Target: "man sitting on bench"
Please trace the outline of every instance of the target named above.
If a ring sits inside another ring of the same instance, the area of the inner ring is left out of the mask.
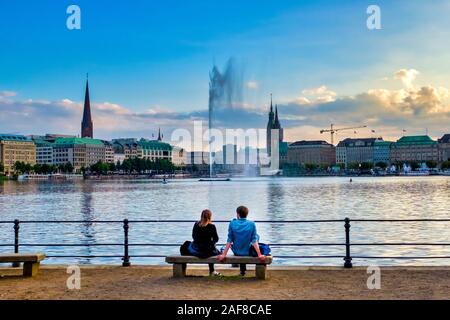
[[[222,254],[218,257],[219,261],[223,261],[225,258],[230,248],[231,248],[235,256],[251,256],[258,257],[261,262],[265,263],[265,256],[261,254],[258,241],[259,241],[259,236],[257,233],[256,226],[254,222],[246,219],[250,210],[246,206],[241,206],[236,209],[237,217],[230,222],[228,230],[228,237],[226,246]],[[246,264],[240,264],[240,275],[245,277],[246,268]]]

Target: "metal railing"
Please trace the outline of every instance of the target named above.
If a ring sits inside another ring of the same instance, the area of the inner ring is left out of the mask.
[[[108,255],[47,255],[48,258],[122,258],[122,266],[126,267],[131,265],[130,258],[162,258],[166,256],[161,254],[154,255],[146,254],[142,254],[130,255],[129,251],[130,247],[179,247],[181,244],[167,243],[130,243],[129,239],[130,225],[142,224],[175,223],[195,223],[195,220],[130,220],[126,219],[122,220],[68,220],[64,221],[36,220],[21,221],[17,219],[13,221],[0,221],[0,224],[13,224],[14,238],[14,243],[1,243],[0,247],[14,247],[14,253],[19,253],[19,248],[32,247],[82,247],[119,246],[123,248],[123,255],[114,254]],[[352,259],[403,259],[407,260],[426,259],[450,259],[448,255],[436,256],[366,256],[360,255],[352,256],[351,251],[351,247],[364,246],[450,246],[450,243],[422,242],[391,242],[365,243],[351,242],[351,223],[397,223],[420,222],[450,222],[450,219],[347,219],[319,220],[256,220],[255,222],[259,224],[299,224],[322,223],[342,223],[344,228],[345,236],[345,243],[272,243],[270,247],[328,247],[332,246],[345,248],[345,254],[341,255],[274,255],[273,258],[294,259],[313,259],[320,258],[324,259],[343,258],[345,268],[352,268],[353,264]],[[25,224],[121,224],[123,231],[123,243],[20,243],[19,239],[20,227]],[[229,223],[229,221],[219,220],[214,223]]]

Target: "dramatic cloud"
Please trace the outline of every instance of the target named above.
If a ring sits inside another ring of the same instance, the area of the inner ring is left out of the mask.
[[[416,87],[413,80],[420,73],[413,69],[402,69],[395,73],[397,79],[403,83],[403,88],[396,90],[383,88],[371,89],[353,96],[340,96],[325,86],[303,90],[300,97],[278,105],[281,123],[285,129],[285,136],[288,141],[307,139],[329,139],[329,135],[320,135],[320,129],[328,128],[332,122],[338,127],[368,125],[367,129],[352,130],[339,133],[336,140],[348,137],[382,136],[386,139],[397,139],[406,129],[408,134],[423,134],[427,128],[431,136],[436,138],[450,131],[450,93],[448,88],[427,85]],[[130,108],[110,102],[92,103],[92,108],[95,136],[101,138],[136,137],[150,137],[161,127],[167,139],[173,130],[183,128],[192,131],[194,120],[202,120],[207,127],[208,113],[206,106],[195,111],[183,112],[175,112],[160,106],[153,106],[142,112],[135,112]],[[42,101],[28,100],[20,101],[13,92],[0,91],[0,132],[10,133],[35,134],[56,133],[79,134],[83,104],[66,99],[58,101]],[[219,128],[266,128],[267,108],[241,102],[228,107],[219,107],[215,112],[215,126]]]
[[[411,89],[413,86],[413,82],[419,74],[418,70],[412,69],[400,69],[394,74],[395,78],[401,80],[407,89]]]
[[[337,95],[337,93],[329,89],[324,85],[317,88],[312,88],[303,90],[302,93],[304,95],[297,98],[297,103],[305,105],[319,103],[325,103],[335,101],[335,99]]]

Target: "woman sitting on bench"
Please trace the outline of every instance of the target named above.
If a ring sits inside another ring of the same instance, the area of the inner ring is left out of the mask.
[[[200,221],[196,222],[193,227],[192,236],[194,241],[190,244],[188,249],[191,255],[204,259],[213,256],[221,255],[219,251],[215,246],[219,239],[216,228],[214,224],[212,224],[212,212],[208,209],[202,210]],[[209,263],[209,272],[211,276],[220,276],[220,273],[214,271],[214,263]]]

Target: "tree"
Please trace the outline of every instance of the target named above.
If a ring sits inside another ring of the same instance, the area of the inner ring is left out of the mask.
[[[305,169],[308,171],[313,171],[317,169],[318,167],[318,165],[312,163],[308,163],[306,164],[305,165]]]
[[[24,169],[25,171],[25,163],[18,161],[17,160],[13,166],[13,170],[14,170],[16,174],[21,174],[25,172]]]
[[[437,167],[437,163],[433,161],[426,161],[426,166],[431,169],[435,168]]]
[[[445,170],[450,169],[450,161],[444,161],[441,166],[442,169]]]
[[[360,167],[359,163],[349,163],[347,167],[349,168],[347,169],[354,170],[358,170]]]
[[[0,163],[0,174],[3,174],[5,169],[4,165],[1,161]]]
[[[382,169],[386,169],[387,168],[387,164],[385,162],[381,161],[376,163],[376,167],[378,167]]]
[[[372,162],[362,162],[360,168],[362,170],[369,170],[373,168],[373,166]]]
[[[413,171],[418,169],[420,168],[420,164],[418,162],[412,161],[410,164],[410,166]]]

